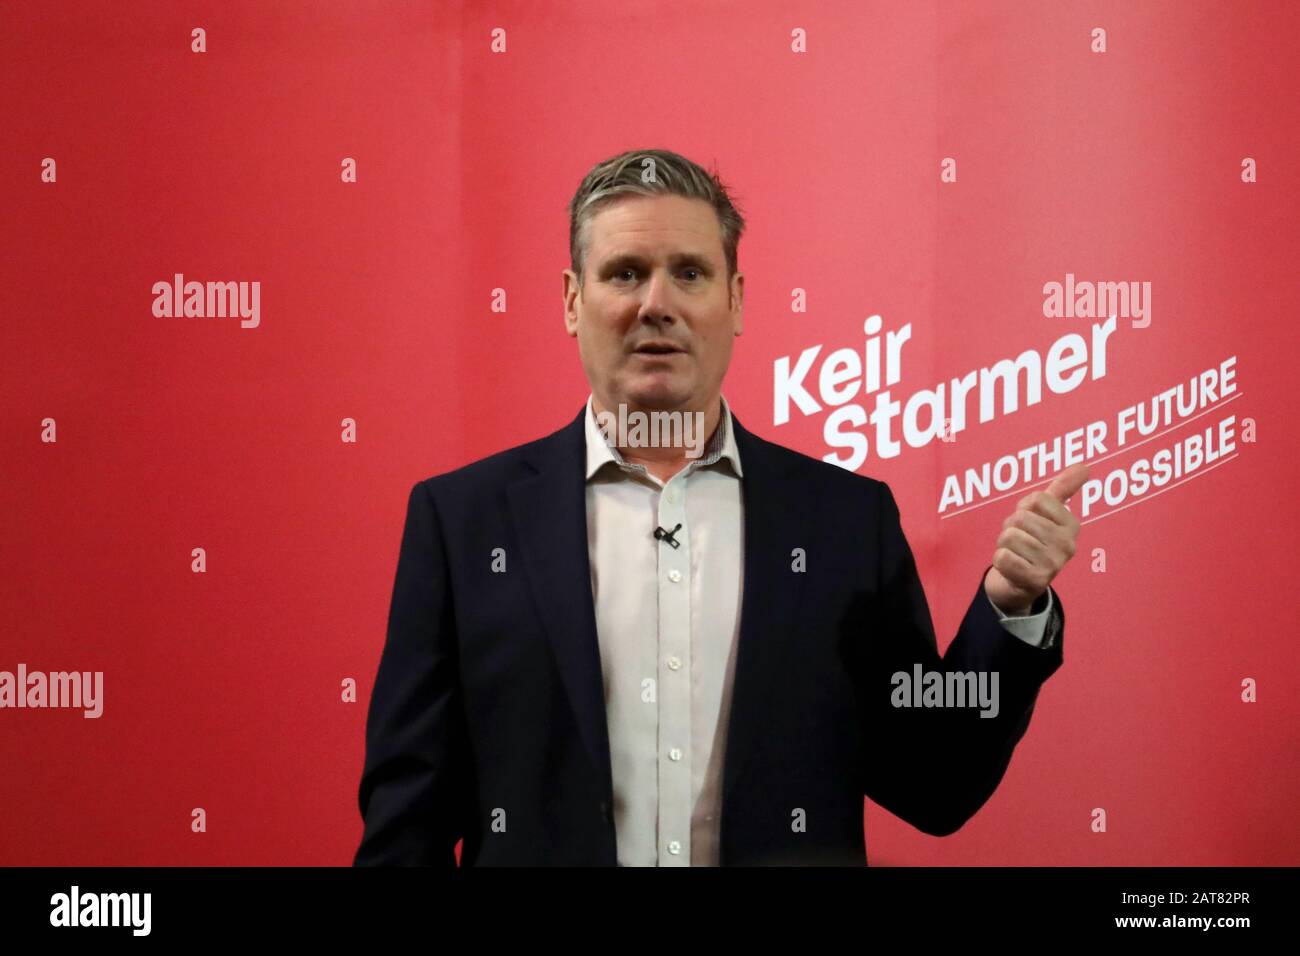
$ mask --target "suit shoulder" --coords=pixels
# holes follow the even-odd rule
[[[766,447],[773,458],[799,480],[810,486],[838,494],[858,495],[869,494],[875,497],[886,484],[879,479],[847,469],[780,444],[752,435],[754,439]]]
[[[424,486],[430,494],[448,494],[454,496],[484,491],[499,487],[520,473],[526,461],[537,457],[548,446],[560,439],[570,426],[566,426],[551,434],[516,445],[447,471],[431,475],[416,483],[417,487]]]

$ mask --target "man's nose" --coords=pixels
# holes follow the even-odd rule
[[[676,319],[669,277],[663,271],[655,270],[650,275],[643,287],[643,295],[638,318],[644,321],[666,322],[670,323]]]

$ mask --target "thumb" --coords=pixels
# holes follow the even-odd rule
[[[1055,477],[1046,490],[1051,495],[1064,503],[1069,501],[1087,479],[1090,470],[1086,463],[1078,463],[1064,470]]]

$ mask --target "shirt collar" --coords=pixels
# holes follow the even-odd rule
[[[599,469],[611,462],[624,469],[629,469],[644,474],[648,473],[643,465],[627,462],[617,449],[607,443],[595,417],[593,402],[593,396],[589,395],[586,407],[585,425],[586,441],[586,477],[589,481]],[[688,460],[688,466],[704,467],[726,459],[738,477],[743,477],[739,453],[735,440],[730,408],[724,396],[720,396],[722,412],[718,425],[700,457],[693,460]]]

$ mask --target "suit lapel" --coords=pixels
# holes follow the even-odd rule
[[[596,629],[588,548],[585,484],[585,408],[571,424],[535,446],[528,460],[536,473],[510,484],[507,493],[527,576],[565,688],[571,702],[584,743],[597,770],[606,800],[612,805],[612,779],[602,673]]]
[[[584,742],[608,799],[612,801],[612,780],[602,672],[596,628],[588,549],[585,471],[585,406],[572,423],[534,446],[527,459],[534,473],[509,485],[507,494],[528,580]],[[792,571],[793,548],[807,547],[811,505],[790,475],[790,460],[742,427],[733,410],[732,420],[743,469],[744,578],[740,627],[723,780],[724,807],[754,751],[773,742],[765,728],[767,689],[777,673],[798,653],[795,613],[805,574]]]
[[[792,570],[794,548],[809,548],[812,504],[790,474],[791,459],[743,428],[733,412],[735,437],[744,473],[742,488],[744,507],[744,578],[740,626],[724,765],[723,816],[729,798],[754,751],[779,745],[780,728],[765,728],[769,688],[776,675],[798,658],[797,609],[805,575]],[[821,555],[809,555],[809,562],[825,558]]]

